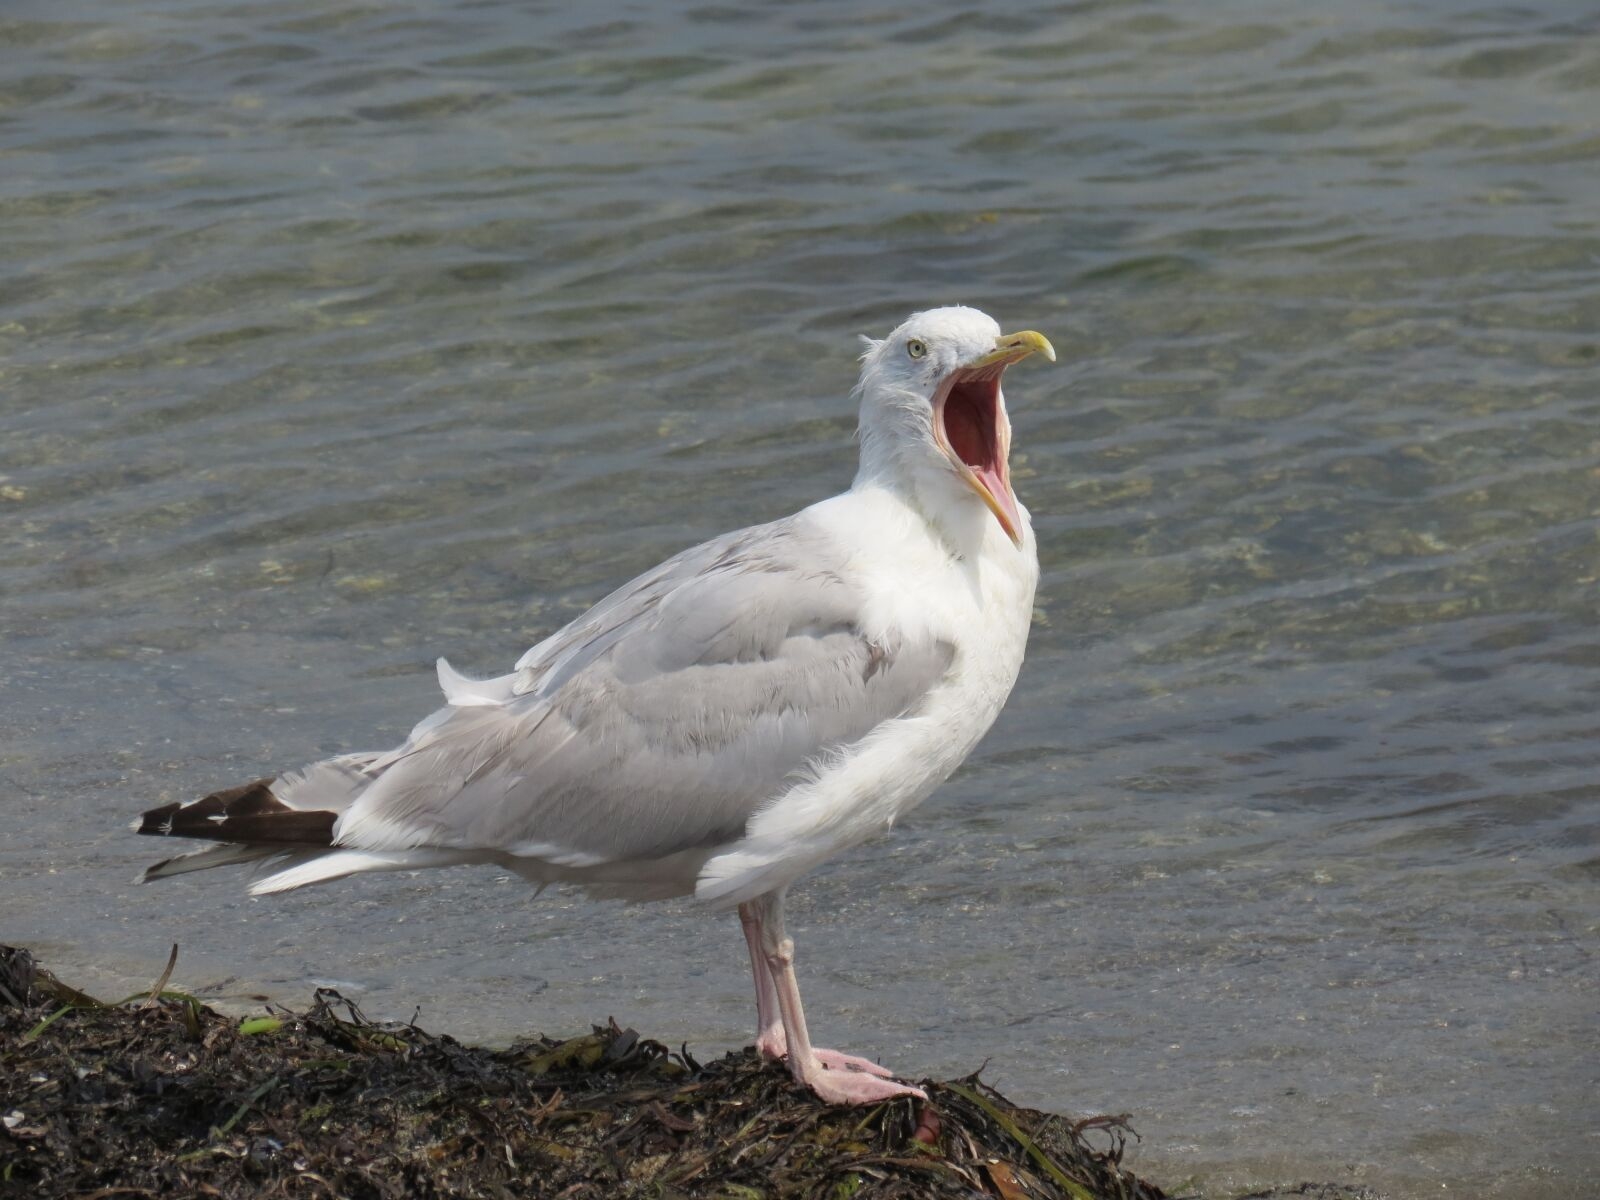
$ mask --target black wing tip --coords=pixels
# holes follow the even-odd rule
[[[233,788],[222,790],[188,803],[173,802],[144,812],[134,829],[142,835],[187,837],[213,841],[302,845],[330,845],[337,814],[330,811],[293,809],[271,792],[272,778],[264,778]]]
[[[174,820],[183,807],[182,803],[174,802],[145,812],[133,826],[135,832],[142,835],[168,836],[172,834]]]

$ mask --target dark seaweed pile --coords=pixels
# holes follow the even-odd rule
[[[613,1024],[561,1043],[546,1039],[500,1051],[469,1047],[410,1025],[375,1025],[339,994],[323,989],[305,1014],[278,1009],[245,1020],[220,1014],[160,981],[148,994],[107,1005],[62,984],[20,950],[0,949],[0,1190],[29,1197],[170,1195],[228,1197],[682,1197],[757,1198],[999,1197],[1003,1200],[1160,1200],[1164,1193],[1119,1167],[1127,1126],[1116,1116],[1076,1122],[1015,1107],[976,1078],[926,1085],[932,1102],[903,1100],[857,1110],[823,1105],[749,1050],[705,1065]]]
[[[1120,1167],[1128,1128],[1124,1117],[1065,1118],[1015,1107],[977,1078],[925,1084],[930,1103],[906,1099],[859,1109],[825,1106],[749,1049],[705,1065],[613,1023],[567,1041],[544,1039],[499,1051],[470,1047],[411,1025],[373,1024],[334,990],[320,990],[305,1014],[276,1008],[246,1019],[221,1015],[185,993],[167,989],[176,956],[150,991],[107,1004],[58,981],[22,950],[0,947],[0,1196],[94,1198],[154,1196],[396,1198],[491,1197],[764,1200],[984,1197],[1002,1200],[1163,1200],[1164,1192]],[[1305,1184],[1245,1199],[1379,1200],[1367,1190]]]

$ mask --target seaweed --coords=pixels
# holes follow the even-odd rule
[[[1121,1116],[1072,1120],[1016,1107],[978,1077],[926,1085],[928,1103],[906,1098],[858,1110],[824,1105],[749,1049],[705,1064],[611,1021],[566,1041],[542,1038],[500,1050],[470,1047],[410,1024],[375,1023],[335,990],[319,989],[305,1013],[278,1008],[240,1020],[167,987],[173,961],[152,990],[106,1004],[57,980],[22,950],[0,948],[0,1193],[33,1196],[349,1197],[356,1200],[467,1197],[631,1198],[716,1197],[722,1200],[875,1200],[879,1198],[997,1197],[1001,1200],[1162,1200],[1162,1190],[1124,1170],[1120,1159],[1131,1130]]]

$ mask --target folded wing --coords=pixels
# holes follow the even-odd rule
[[[914,708],[947,671],[953,651],[945,643],[916,644],[864,630],[859,598],[832,568],[826,544],[786,522],[752,529],[689,551],[624,588],[523,658],[510,682],[488,681],[423,723],[404,746],[372,765],[377,779],[338,821],[335,844],[385,850],[423,846],[494,850],[571,867],[652,858],[738,839],[750,817],[812,762]],[[482,699],[509,691],[499,703]]]
[[[352,759],[331,770],[322,763],[270,784],[309,828],[303,809],[324,812],[330,825],[321,849],[296,852],[292,870],[256,885],[266,891],[360,870],[436,862],[440,853],[548,864],[552,878],[579,879],[592,872],[615,882],[630,863],[644,864],[737,841],[756,812],[782,795],[804,773],[890,720],[914,712],[951,666],[952,646],[867,628],[861,603],[831,545],[796,518],[735,533],[684,552],[628,584],[521,658],[513,675],[476,682],[440,665],[441,682],[451,703],[420,723],[404,745],[386,754],[359,758],[359,784],[350,787]],[[339,781],[321,806],[310,785],[319,778]],[[170,833],[220,837],[189,823],[174,819]]]

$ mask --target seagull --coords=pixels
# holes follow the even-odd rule
[[[812,1046],[783,917],[787,888],[823,860],[888,829],[956,770],[998,716],[1022,664],[1038,575],[1035,536],[1009,479],[1011,429],[1000,385],[1007,366],[1035,354],[1054,362],[1050,341],[1033,330],[1004,335],[992,317],[966,306],[915,313],[883,340],[866,339],[859,380],[859,469],[849,490],[775,522],[740,529],[683,551],[627,583],[525,653],[508,675],[474,680],[437,661],[445,703],[391,751],[347,754],[142,814],[136,832],[218,843],[148,867],[141,882],[242,862],[258,865],[252,894],[280,892],[363,872],[493,863],[537,885],[574,884],[595,895],[643,901],[683,896],[739,915],[755,979],[759,1052],[828,1104],[863,1104],[923,1092],[869,1059]]]

